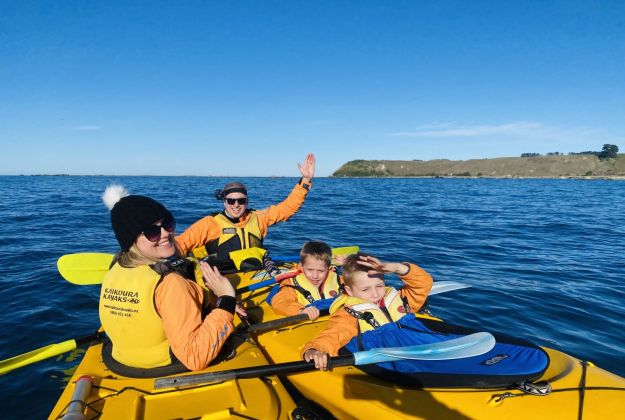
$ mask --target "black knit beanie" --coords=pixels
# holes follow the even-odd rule
[[[119,199],[113,206],[111,210],[111,224],[122,251],[128,251],[140,233],[155,222],[168,216],[173,218],[172,214],[160,203],[148,197],[137,195],[127,195]]]

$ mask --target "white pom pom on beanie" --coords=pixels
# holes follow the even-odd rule
[[[111,211],[111,223],[113,230],[122,250],[127,251],[132,245],[139,234],[145,229],[160,219],[168,217],[173,218],[172,214],[161,204],[155,200],[148,197],[137,195],[128,195],[128,191],[122,186],[118,185],[110,185],[105,191],[102,197],[105,204]]]

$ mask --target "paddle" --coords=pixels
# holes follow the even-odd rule
[[[480,332],[458,338],[436,343],[394,348],[381,348],[358,352],[348,355],[329,358],[329,366],[333,367],[379,363],[401,359],[426,360],[448,360],[476,356],[490,351],[495,346],[495,339],[489,332]],[[156,379],[154,385],[155,389],[167,388],[219,382],[235,379],[241,379],[254,378],[275,375],[282,375],[310,371],[315,369],[314,362],[296,361],[271,365],[243,368],[231,370]]]
[[[243,329],[243,330],[253,334],[257,334],[268,331],[295,324],[301,321],[309,320],[308,314],[304,313],[299,314],[295,315],[261,323],[251,325]],[[329,310],[320,310],[320,317],[329,315]]]
[[[281,281],[294,276],[294,272],[287,272],[260,282],[251,284],[235,290],[235,294],[238,295],[251,291],[257,290],[264,287],[268,287],[273,285],[276,283],[280,283]]]
[[[72,350],[84,344],[100,340],[104,337],[104,332],[99,332],[80,338],[67,340],[63,342],[49,345],[11,358],[0,361],[0,376],[18,368],[32,364],[42,360],[56,356]],[[263,332],[294,324],[308,319],[308,314],[299,314],[294,316],[288,317],[253,325],[247,328],[248,332],[257,334]],[[435,282],[429,295],[433,295],[459,289],[470,287],[470,285],[458,282],[448,281],[443,281],[439,282]],[[111,254],[90,254],[100,258],[96,255],[105,255],[109,256]],[[327,315],[327,311],[322,311],[321,316]],[[86,255],[84,254],[72,254],[75,255]]]
[[[102,253],[78,253],[64,255],[59,258],[57,262],[57,268],[62,277],[68,281],[75,284],[82,285],[101,284],[104,276],[109,269],[114,255]]]
[[[7,359],[0,361],[0,375],[3,375],[15,369],[41,361],[67,352],[75,349],[81,345],[100,340],[105,336],[104,332],[99,332],[80,338],[67,340],[63,342],[53,344]]]
[[[74,254],[67,254],[60,257],[57,262],[57,267],[59,272],[63,278],[72,283],[79,285],[84,285],[101,284],[104,276],[109,269],[114,255],[103,253],[76,253]],[[333,257],[340,255],[346,255],[359,251],[357,246],[333,248]],[[286,260],[299,260],[299,256],[294,257],[290,257]],[[272,284],[274,280],[269,278],[266,285]],[[259,288],[264,286],[257,286]]]

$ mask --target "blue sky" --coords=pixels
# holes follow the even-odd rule
[[[52,1],[0,1],[0,174],[52,173],[134,175],[298,176],[296,164],[310,151],[317,155],[317,176],[328,176],[344,162],[355,159],[466,159],[538,153],[600,150],[604,143],[616,144],[625,152],[625,1],[296,1]]]

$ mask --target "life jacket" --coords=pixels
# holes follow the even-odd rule
[[[381,326],[391,322],[395,322],[411,311],[407,303],[402,297],[399,291],[392,287],[386,287],[386,293],[379,305],[377,305],[356,297],[344,295],[336,299],[330,309],[331,314],[344,307],[347,312],[358,320],[359,331],[362,332],[373,330]]]
[[[113,360],[122,366],[137,368],[143,372],[153,368],[178,367],[173,370],[182,371],[188,370],[175,358],[170,349],[161,318],[156,309],[154,302],[155,290],[166,275],[174,271],[188,275],[188,260],[182,258],[150,265],[144,265],[133,268],[125,268],[116,263],[105,276],[102,284],[99,307],[100,320],[113,345],[109,350]],[[202,317],[208,310],[208,306],[203,312]]]
[[[257,214],[255,210],[250,210],[250,216],[244,227],[237,227],[236,224],[229,220],[223,212],[217,213],[212,216],[220,228],[220,235],[219,237],[192,251],[195,257],[199,259],[206,258],[209,264],[213,266],[217,266],[222,273],[231,273],[238,270],[230,256],[230,252],[236,251],[249,248],[262,248],[263,238]],[[248,267],[241,268],[244,272],[262,268],[262,258],[256,265],[252,264]]]
[[[330,269],[326,277],[326,278],[321,285],[321,291],[317,286],[313,285],[300,269],[294,277],[285,279],[281,285],[281,287],[289,287],[295,289],[298,302],[305,306],[312,304],[317,301],[329,298],[334,298],[339,295],[340,288],[339,278],[335,270]]]

